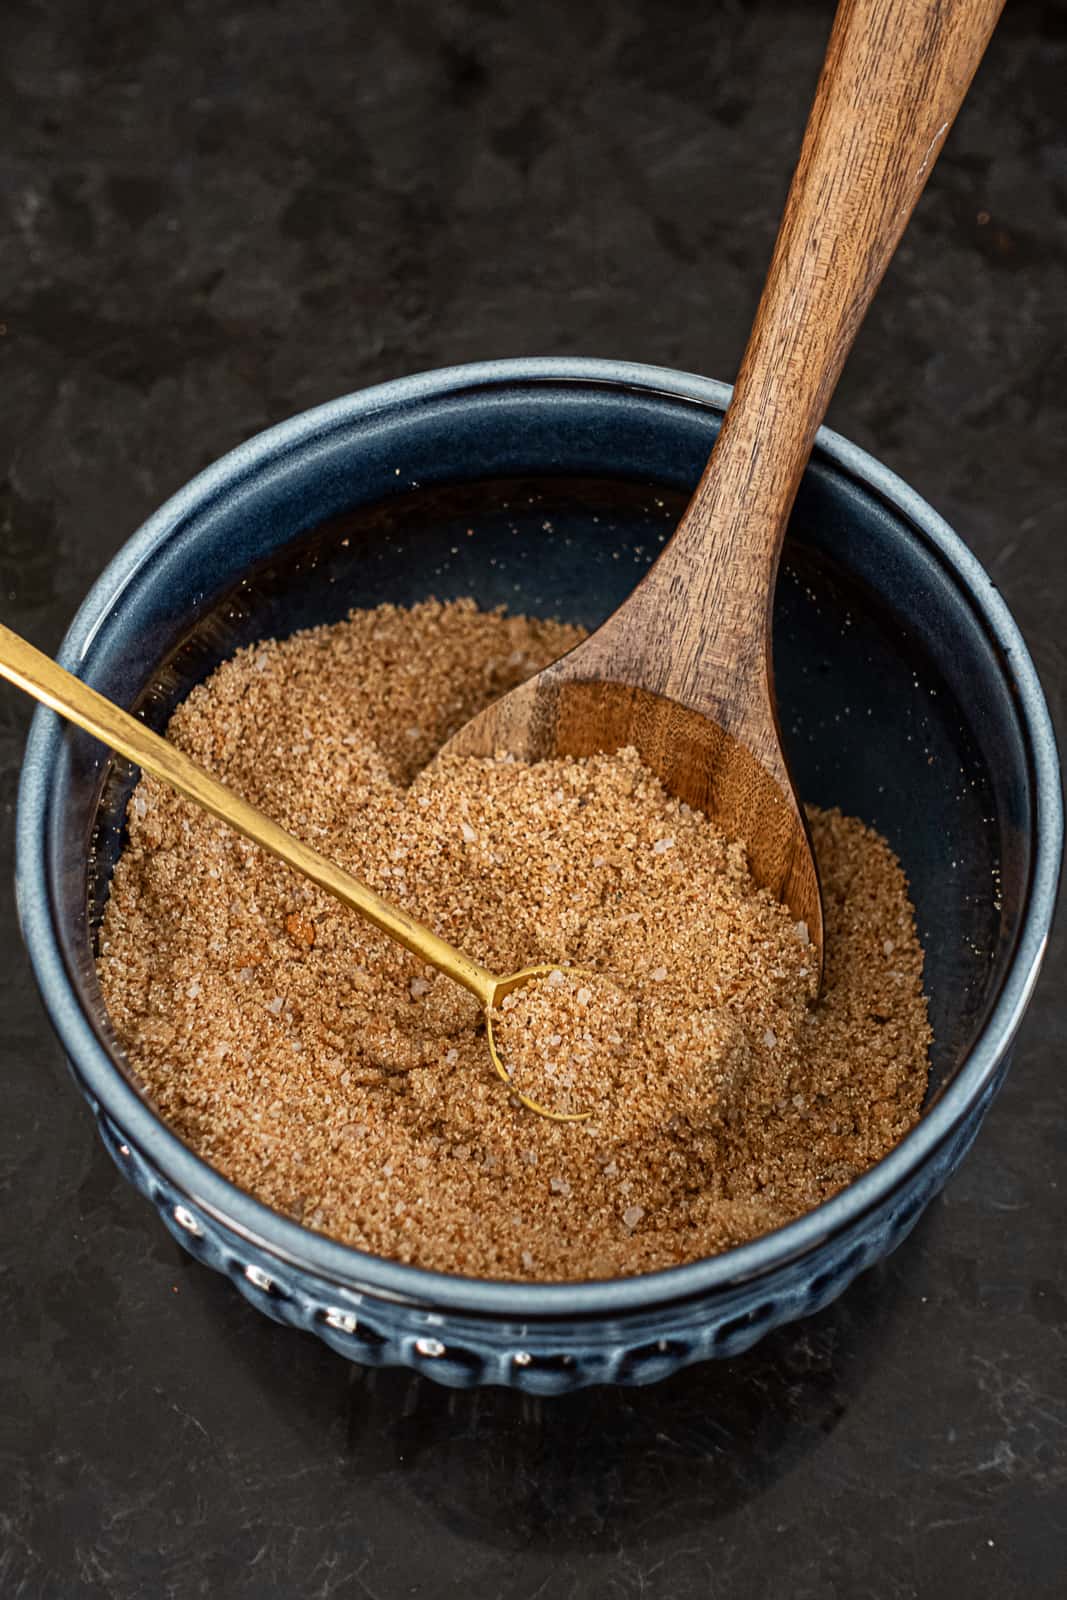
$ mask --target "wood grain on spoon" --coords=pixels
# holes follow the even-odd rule
[[[470,721],[445,747],[447,754],[488,755],[505,750],[527,760],[610,751],[632,744],[670,790],[747,844],[754,875],[807,924],[821,971],[824,924],[816,866],[779,734],[771,658],[771,613],[777,567],[786,523],[819,426],[863,316],[929,176],[1003,6],[1003,0],[841,0],[770,267],[729,409],[705,472],[673,537],[630,598],[581,645]]]

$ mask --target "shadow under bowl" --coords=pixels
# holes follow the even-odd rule
[[[901,1241],[966,1152],[1006,1071],[1013,1038],[1034,984],[1052,917],[1063,845],[1059,765],[1046,705],[1021,637],[985,572],[929,505],[865,453],[823,429],[794,510],[776,597],[775,662],[783,735],[803,799],[858,815],[881,831],[904,862],[917,910],[935,1040],[930,1094],[920,1123],[889,1156],[827,1203],[786,1227],[708,1261],[613,1282],[534,1285],[476,1280],[403,1266],[338,1244],[272,1212],[209,1168],[165,1126],[136,1087],[112,1032],[94,971],[94,935],[121,840],[134,769],[42,709],[31,728],[19,799],[16,888],[23,931],[45,1003],[110,1153],[183,1245],[277,1320],[311,1330],[358,1362],[408,1365],[448,1384],[503,1383],[546,1394],[598,1382],[649,1383],[696,1359],[737,1354],[774,1326],[819,1309]],[[730,394],[724,384],[666,370],[593,360],[549,359],[476,364],[401,380],[322,406],[254,438],[195,479],[148,521],[100,576],[67,635],[59,659],[98,689],[162,729],[175,704],[239,645],[341,618],[353,607],[461,597],[594,626],[622,600],[669,535],[703,466]]]

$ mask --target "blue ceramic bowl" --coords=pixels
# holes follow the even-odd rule
[[[217,1175],[164,1126],[137,1088],[112,1034],[93,970],[93,941],[134,773],[85,736],[39,710],[30,735],[19,801],[17,875],[22,927],[45,1002],[109,1151],[182,1244],[275,1319],[312,1331],[358,1362],[406,1364],[448,1384],[503,1383],[544,1394],[599,1382],[648,1383],[700,1358],[735,1355],[777,1324],[818,1310],[901,1241],[965,1154],[1002,1080],[1048,935],[1062,854],[1062,810],[1057,756],[1046,706],[1022,639],[984,570],[920,497],[863,452],[824,429],[797,502],[776,602],[775,653],[784,734],[803,796],[863,816],[888,836],[910,875],[924,945],[935,1042],[930,1099],[918,1127],[883,1161],[833,1199],[787,1227],[713,1259],[626,1280],[533,1286],[441,1275],[359,1253],[280,1217]],[[446,370],[372,389],[304,414],[253,439],[192,481],[134,536],[95,584],[66,638],[60,659],[99,689],[161,727],[175,702],[240,643],[340,617],[351,607],[462,595],[593,625],[623,598],[671,528],[701,470],[729,395],[726,386],[689,375],[604,361],[522,360]]]

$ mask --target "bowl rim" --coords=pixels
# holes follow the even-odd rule
[[[1048,708],[1023,636],[991,579],[958,535],[913,489],[865,451],[825,426],[818,433],[815,454],[886,500],[941,559],[981,617],[1011,678],[1033,777],[1035,849],[1027,898],[1013,953],[994,1007],[955,1077],[901,1142],[876,1165],[816,1209],[765,1235],[710,1258],[627,1278],[544,1283],[479,1279],[398,1263],[328,1238],[285,1218],[231,1183],[188,1148],[141,1097],[97,1037],[77,997],[53,926],[44,826],[52,774],[66,726],[56,714],[38,707],[30,727],[19,790],[16,831],[16,900],[22,933],[47,1011],[87,1095],[168,1180],[207,1215],[294,1270],[309,1272],[344,1292],[496,1319],[544,1320],[634,1313],[747,1285],[797,1260],[859,1220],[923,1167],[991,1085],[1033,993],[1054,913],[1063,849],[1063,803],[1056,741]],[[64,638],[57,659],[77,673],[102,623],[115,612],[133,578],[202,503],[236,491],[242,481],[312,440],[382,412],[484,389],[568,384],[623,389],[725,410],[732,391],[726,383],[662,367],[597,358],[564,356],[479,362],[422,372],[357,391],[298,414],[251,437],[200,473],[161,506],[120,549],[92,586]]]

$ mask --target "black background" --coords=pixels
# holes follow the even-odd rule
[[[1060,1592],[1067,1535],[1063,933],[1056,939],[1006,1087],[965,1167],[901,1251],[818,1318],[771,1336],[752,1354],[639,1392],[592,1392],[544,1404],[506,1393],[452,1394],[405,1373],[368,1374],[251,1311],[226,1283],[188,1261],[112,1168],[66,1075],[16,939],[8,863],[27,706],[0,693],[4,959],[0,973],[0,1596],[598,1597],[1049,1596]],[[454,361],[517,354],[581,353],[656,361],[727,378],[737,369],[824,45],[832,7],[812,1],[579,0],[276,4],[210,0],[4,0],[0,64],[0,616],[52,649],[94,575],[149,511],[203,465],[263,425],[366,383]],[[889,463],[944,513],[986,563],[1023,627],[1062,731],[1066,676],[1064,531],[1067,8],[1014,0],[858,343],[829,421]]]

